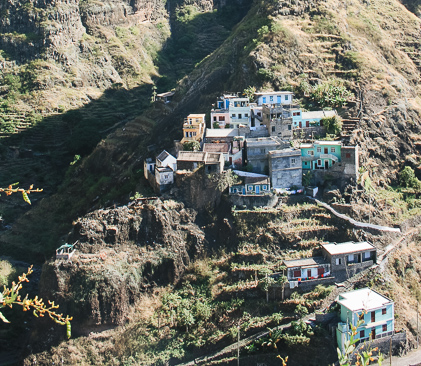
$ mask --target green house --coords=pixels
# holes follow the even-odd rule
[[[303,144],[300,146],[302,159],[302,166],[303,170],[329,169],[335,164],[341,161],[341,141],[316,141],[311,144]]]

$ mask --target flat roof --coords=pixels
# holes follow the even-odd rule
[[[271,91],[267,92],[257,92],[253,94],[257,96],[270,95],[279,95],[290,94],[294,94],[293,92],[289,91]]]
[[[158,97],[165,97],[172,96],[176,93],[174,92],[173,92],[169,91],[171,92],[166,92],[155,95]]]
[[[352,311],[365,310],[380,308],[388,304],[393,303],[393,301],[382,295],[368,288],[364,288],[340,294],[337,302]]]
[[[234,171],[232,172],[241,177],[248,177],[265,178],[269,178],[269,176],[267,175],[260,174],[256,173],[248,172],[237,170],[232,170]]]
[[[328,111],[312,111],[302,112],[302,119],[305,119],[322,118],[335,116],[337,114],[335,110],[330,110]]]
[[[230,148],[230,147],[229,143],[204,143],[203,147],[203,151],[206,152],[215,152],[228,153]]]
[[[343,243],[334,243],[322,244],[322,246],[329,254],[334,255],[351,253],[356,252],[376,249],[375,247],[367,242],[345,242]]]
[[[200,117],[204,117],[203,118],[207,115],[205,114],[190,114],[186,117],[189,118]]]
[[[186,151],[180,151],[179,154],[177,161],[183,161],[202,162],[206,164],[210,164],[219,163],[222,157],[223,160],[223,154],[221,153],[213,153],[197,151],[198,152]]]
[[[284,260],[283,262],[287,268],[298,267],[306,267],[318,265],[323,264],[330,264],[322,257],[309,257],[311,258],[306,258],[290,260]]]
[[[237,128],[233,129],[220,128],[218,129],[206,129],[206,137],[209,138],[214,138],[233,137],[238,136],[238,130]]]
[[[286,148],[286,149],[273,150],[269,151],[269,155],[281,154],[282,155],[295,155],[300,156],[301,154],[301,150],[299,149],[290,148]]]

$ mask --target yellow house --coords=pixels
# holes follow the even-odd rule
[[[205,130],[205,114],[190,114],[185,118],[183,126],[183,138],[181,141],[182,144],[189,141],[196,141],[200,142],[203,141],[204,134]]]

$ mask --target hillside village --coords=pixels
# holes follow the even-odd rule
[[[193,171],[203,165],[207,174],[212,173],[220,174],[227,169],[232,169],[242,182],[229,188],[229,194],[245,196],[275,193],[295,194],[302,193],[305,186],[324,184],[327,179],[342,188],[351,182],[355,183],[358,177],[359,166],[358,159],[358,146],[348,146],[339,139],[342,126],[342,121],[335,110],[303,111],[301,107],[294,103],[294,93],[289,91],[254,93],[252,101],[247,97],[234,94],[223,94],[211,108],[207,129],[206,114],[191,114],[186,117],[183,124],[181,141],[175,141],[174,156],[164,151],[154,159],[148,158],[144,163],[145,178],[149,180],[156,193],[161,193],[170,189],[174,183],[176,172],[185,171]],[[329,134],[327,129],[334,125],[336,126],[335,134]],[[306,181],[303,185],[303,176]]]
[[[206,114],[190,114],[184,120],[181,141],[175,141],[174,156],[164,150],[154,159],[148,158],[144,163],[144,174],[157,194],[171,190],[178,175],[197,172],[200,167],[205,174],[220,174],[227,170],[232,171],[237,181],[230,185],[228,194],[246,207],[250,198],[284,195],[306,194],[313,197],[317,196],[320,187],[325,187],[327,182],[343,189],[348,184],[356,185],[359,174],[359,147],[346,145],[346,132],[342,133],[342,121],[335,110],[304,111],[294,103],[294,94],[288,91],[255,93],[252,100],[248,97],[231,94],[222,95],[212,107],[207,127]],[[345,355],[348,351],[351,333],[357,348],[350,357],[354,357],[365,342],[377,340],[376,344],[379,349],[388,351],[387,347],[400,348],[406,341],[406,333],[395,332],[394,311],[393,301],[371,289],[365,288],[341,293],[334,303],[339,307],[339,318],[331,318],[328,313],[316,315],[315,322],[324,322],[327,315],[330,330],[335,336],[337,348]],[[271,274],[273,288],[276,294],[277,283],[281,283],[282,298],[289,297],[296,292],[309,293],[319,286],[337,285],[376,265],[378,255],[376,247],[367,242],[346,242],[342,243],[326,243],[321,245],[321,256],[287,260],[282,261],[282,272]],[[270,205],[270,200],[253,200],[250,202]],[[336,124],[336,133],[328,133],[329,126]]]

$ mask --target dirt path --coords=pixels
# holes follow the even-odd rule
[[[382,232],[394,232],[399,233],[401,232],[400,228],[395,228],[367,223],[357,221],[343,214],[341,214],[329,205],[312,197],[308,196],[308,198],[314,201],[322,206],[326,209],[328,210],[337,217],[347,221],[352,225],[355,227],[362,229],[369,229]]]
[[[382,366],[418,366],[421,362],[421,347],[418,349],[414,350],[406,355],[402,357],[393,356],[392,359],[392,363],[390,363],[390,358],[386,357],[384,361],[382,362]],[[374,366],[378,366],[377,362],[376,364],[371,365]]]

